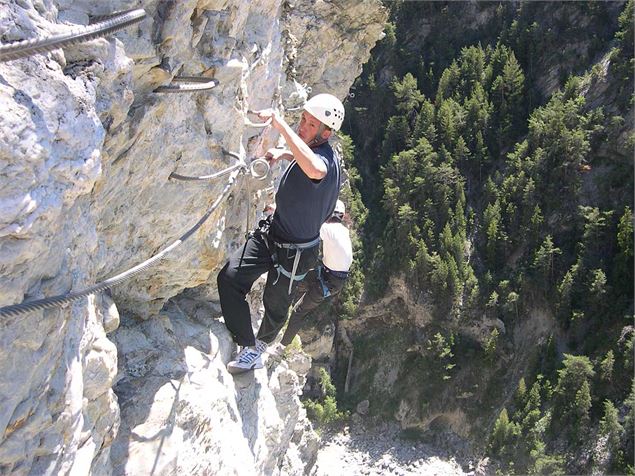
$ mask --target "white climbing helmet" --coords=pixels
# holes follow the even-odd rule
[[[323,93],[324,94],[318,94],[309,99],[304,106],[304,110],[308,112],[315,117],[321,122],[333,130],[339,131],[344,118],[344,107],[341,101],[332,95]]]
[[[345,213],[345,207],[344,203],[340,200],[337,200],[333,213],[336,214],[336,213],[339,214],[344,215]]]

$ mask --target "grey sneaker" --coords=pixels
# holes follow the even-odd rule
[[[238,374],[257,369],[263,368],[262,354],[266,351],[267,344],[256,339],[256,345],[244,347],[236,357],[236,359],[228,363],[227,368],[228,372],[232,374]]]

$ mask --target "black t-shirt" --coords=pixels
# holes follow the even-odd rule
[[[311,180],[302,170],[295,160],[290,163],[283,175],[276,194],[276,210],[273,217],[271,229],[274,239],[288,243],[306,243],[319,237],[320,227],[333,212],[339,192],[340,172],[339,164],[330,143],[326,142],[311,150],[314,154],[327,165],[327,174],[320,180]]]

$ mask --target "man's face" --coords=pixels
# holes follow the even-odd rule
[[[315,139],[322,123],[312,115],[306,111],[303,111],[302,115],[298,129],[298,135],[304,142],[308,144],[314,139]],[[322,138],[327,138],[329,131],[327,130],[322,134]]]

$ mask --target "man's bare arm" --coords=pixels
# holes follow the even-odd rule
[[[264,111],[259,111],[258,114],[261,119],[267,119],[272,118],[272,126],[281,133],[287,144],[293,157],[307,177],[314,180],[319,180],[325,177],[328,171],[325,163],[315,155],[308,145],[300,138],[279,114],[276,110],[266,110]],[[273,157],[277,160],[289,158],[283,154],[278,157]]]

